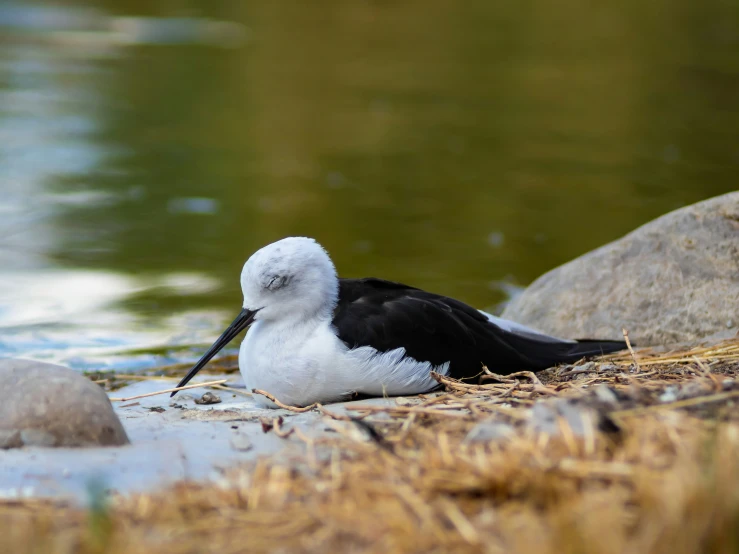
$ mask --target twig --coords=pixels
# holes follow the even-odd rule
[[[698,365],[704,376],[705,377],[709,378],[712,382],[714,386],[715,390],[721,391],[722,386],[718,379],[702,361],[698,357],[692,356]]]
[[[442,394],[440,395],[426,400],[420,404],[417,405],[417,407],[427,407],[453,399],[457,398],[449,394]]]
[[[696,397],[663,404],[649,406],[611,412],[609,415],[617,417],[639,415],[652,412],[690,407],[702,404],[717,402],[731,398],[739,397],[739,391],[729,391],[710,395]]]
[[[478,545],[482,543],[482,539],[476,529],[469,520],[455,503],[446,497],[442,497],[441,505],[447,518],[454,526],[463,539],[470,544],[474,545]]]
[[[318,464],[316,453],[315,443],[316,443],[315,439],[308,436],[303,433],[298,427],[294,426],[292,429],[296,437],[300,440],[305,443],[306,447],[307,461],[312,470],[317,470]]]
[[[668,364],[689,364],[695,361],[693,357],[666,357],[662,358],[657,357],[649,359],[642,359],[639,366],[665,365]],[[720,361],[730,361],[739,359],[739,356],[735,355],[728,355],[714,356],[706,356],[705,359],[708,359]],[[624,364],[631,365],[632,362],[624,360],[613,360],[612,363],[617,364]]]
[[[572,458],[564,458],[556,466],[558,470],[584,478],[591,477],[595,478],[630,479],[636,473],[636,469],[633,465],[622,462],[607,462],[580,460]]]
[[[467,391],[490,390],[489,386],[483,385],[467,384],[432,371],[430,373],[431,377],[439,383],[455,391]]]
[[[286,438],[290,436],[294,431],[296,427],[292,427],[286,431],[282,430],[281,426],[282,420],[281,416],[273,419],[272,423],[273,427],[273,433],[280,438]]]
[[[559,377],[566,377],[578,374],[589,373],[599,373],[599,367],[591,367],[587,365],[582,366],[577,366],[572,369],[568,371],[562,371],[559,375]]]
[[[478,417],[484,417],[485,414],[480,409],[477,404],[472,401],[467,401],[465,407],[473,414]]]
[[[300,407],[288,405],[283,403],[278,400],[271,394],[265,391],[257,389],[252,389],[252,393],[264,396],[267,398],[279,407],[286,410],[294,412],[301,413],[309,411],[316,407],[319,403],[315,403],[305,407]]]
[[[636,378],[642,378],[650,376],[659,373],[655,370],[649,372],[636,374],[633,376]]]
[[[529,420],[529,415],[525,412],[516,408],[510,407],[506,407],[498,404],[490,403],[481,404],[487,411],[500,413],[506,416],[519,421],[525,421]]]
[[[226,378],[221,380],[194,384],[173,388],[163,390],[129,397],[119,398],[110,398],[110,401],[127,401],[147,397],[163,394],[181,391],[182,390],[219,385],[228,381]]]
[[[525,377],[531,380],[533,385],[537,386],[544,386],[536,375],[531,371],[520,371],[518,372],[512,373],[504,376],[493,373],[489,375],[497,379],[502,382],[510,382],[511,379],[515,379],[517,377]]]
[[[472,415],[458,412],[427,408],[411,407],[405,407],[397,406],[391,407],[367,405],[361,405],[351,408],[351,411],[388,412],[403,414],[425,414],[456,418],[468,418]]]
[[[331,418],[335,420],[346,421],[350,422],[354,420],[347,415],[337,414],[332,412],[328,410],[323,406],[319,402],[316,407],[320,413]]]
[[[232,387],[228,387],[220,385],[214,385],[210,388],[213,388],[219,390],[230,392],[232,393],[249,397],[252,397],[252,394],[248,392],[238,389],[236,389]]]
[[[521,384],[517,381],[511,385],[507,390],[497,397],[501,399],[504,398],[511,396],[515,389],[516,390],[520,385]]]
[[[556,392],[544,386],[532,372],[520,372],[510,375],[517,376],[525,376],[534,381],[530,384],[522,384],[514,379],[511,379],[487,372],[487,378],[494,378],[503,382],[499,383],[484,385],[477,385],[467,384],[432,371],[430,376],[438,382],[446,387],[455,391],[466,392],[497,392],[504,393],[510,388],[506,385],[514,382],[519,383],[518,389],[522,392],[534,392],[542,394],[556,395]]]
[[[394,438],[394,442],[399,443],[403,441],[408,435],[410,433],[411,427],[416,421],[417,416],[415,413],[406,418],[401,427],[399,434]]]
[[[630,341],[627,329],[622,327],[622,332],[628,349],[632,358],[634,364],[637,371],[640,371],[640,367]]]

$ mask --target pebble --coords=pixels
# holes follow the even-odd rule
[[[203,405],[207,405],[221,403],[221,398],[215,394],[211,392],[205,392],[202,396],[194,400],[196,404]]]
[[[598,384],[594,389],[594,393],[597,399],[602,402],[606,404],[614,405],[614,406],[618,404],[618,398],[615,392],[608,386],[604,384]]]
[[[504,439],[509,437],[515,433],[514,428],[510,425],[505,423],[493,421],[483,421],[478,423],[469,431],[464,440],[465,443],[486,442]]]
[[[530,411],[530,419],[527,424],[532,431],[553,435],[560,434],[562,424],[566,424],[574,435],[581,436],[593,433],[597,430],[609,432],[617,432],[618,428],[607,414],[583,403],[567,399],[556,399],[552,400],[545,400],[537,402]]]

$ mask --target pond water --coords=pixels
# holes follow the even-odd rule
[[[579,0],[564,3],[415,0],[398,2],[328,0],[322,3],[193,1],[145,2],[143,1],[0,3],[0,355],[53,360],[79,368],[135,369],[196,357],[240,308],[239,273],[244,260],[258,247],[287,235],[313,235],[329,250],[342,276],[382,276],[450,295],[491,310],[543,272],[619,236],[669,210],[736,189],[739,172],[739,3],[723,0],[590,3]]]

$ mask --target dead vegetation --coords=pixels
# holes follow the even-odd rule
[[[662,354],[644,350],[554,369],[535,375],[528,373],[502,377],[485,371],[479,381],[464,383],[437,376],[446,393],[396,400],[392,407],[364,406],[353,420],[335,414],[328,405],[315,407],[338,432],[331,440],[314,441],[282,421],[263,422],[264,432],[278,432],[287,441],[304,442],[305,452],[299,464],[276,456],[226,474],[216,483],[183,483],[169,490],[112,499],[83,509],[34,500],[0,503],[0,552],[68,553],[325,552],[437,552],[653,554],[734,553],[739,551],[739,425],[735,403],[739,396],[739,339],[710,347]]]

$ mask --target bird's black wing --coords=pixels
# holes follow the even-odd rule
[[[437,365],[450,362],[450,376],[458,378],[466,378],[479,374],[483,364],[495,373],[509,373],[522,370],[541,370],[563,362],[573,362],[585,356],[621,350],[626,344],[616,341],[593,341],[573,342],[513,329],[505,329],[489,321],[485,314],[459,301],[398,283],[372,278],[360,279],[340,279],[339,298],[333,320],[339,338],[350,348],[369,346],[383,353],[402,347],[406,349],[406,356]]]

